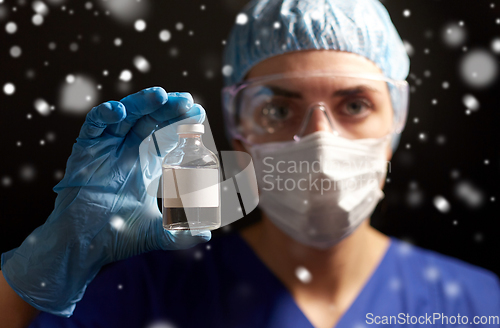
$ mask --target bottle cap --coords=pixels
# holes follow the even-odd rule
[[[204,132],[204,125],[202,124],[182,124],[184,125],[179,125],[177,128],[177,134],[188,134],[192,133],[199,134],[203,134]]]

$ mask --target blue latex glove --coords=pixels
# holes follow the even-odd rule
[[[93,108],[88,114],[67,163],[66,173],[62,181],[54,187],[54,191],[58,194],[53,211],[45,223],[30,234],[20,247],[3,254],[1,260],[2,272],[9,285],[27,302],[39,310],[66,317],[71,316],[78,301],[83,297],[86,287],[103,265],[153,250],[168,250],[188,248],[212,238],[209,230],[193,237],[189,231],[170,232],[163,229],[161,214],[158,208],[156,197],[147,194],[144,174],[157,174],[159,158],[153,152],[151,159],[153,169],[139,159],[139,145],[153,141],[150,135],[152,131],[187,118],[201,123],[205,118],[205,110],[199,105],[194,105],[190,93],[166,93],[161,87],[147,89],[126,97],[119,102],[110,101]],[[173,136],[170,148],[174,146],[178,136]]]

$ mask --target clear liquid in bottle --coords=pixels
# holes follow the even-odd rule
[[[217,156],[204,146],[201,137],[203,130],[203,124],[185,124],[178,127],[179,142],[175,148],[166,155],[162,165],[163,182],[162,187],[162,205],[163,227],[168,230],[213,230],[219,228],[221,224],[220,195],[220,166]]]

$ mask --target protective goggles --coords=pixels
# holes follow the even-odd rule
[[[357,74],[335,71],[320,70],[314,71],[271,75],[247,80],[222,90],[225,119],[230,136],[249,144],[298,140],[313,131],[320,129],[348,139],[380,138],[392,133],[400,133],[403,129],[407,118],[409,89],[406,81],[391,80],[380,74]]]

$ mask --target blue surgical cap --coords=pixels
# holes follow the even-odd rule
[[[409,59],[402,41],[392,22],[386,9],[378,0],[254,0],[247,4],[237,17],[236,23],[232,29],[224,53],[223,65],[224,81],[226,86],[240,82],[252,67],[267,58],[293,51],[313,49],[329,49],[355,53],[367,58],[376,64],[387,77],[398,80],[405,80],[409,72]]]
[[[358,54],[374,62],[381,70],[386,77],[396,80],[405,80],[409,72],[410,62],[405,47],[384,6],[377,0],[252,0],[240,12],[230,33],[224,52],[223,64],[224,86],[232,85],[241,81],[253,66],[270,57],[298,50],[320,49],[344,51]],[[392,149],[396,149],[401,135],[395,134],[392,140]]]

